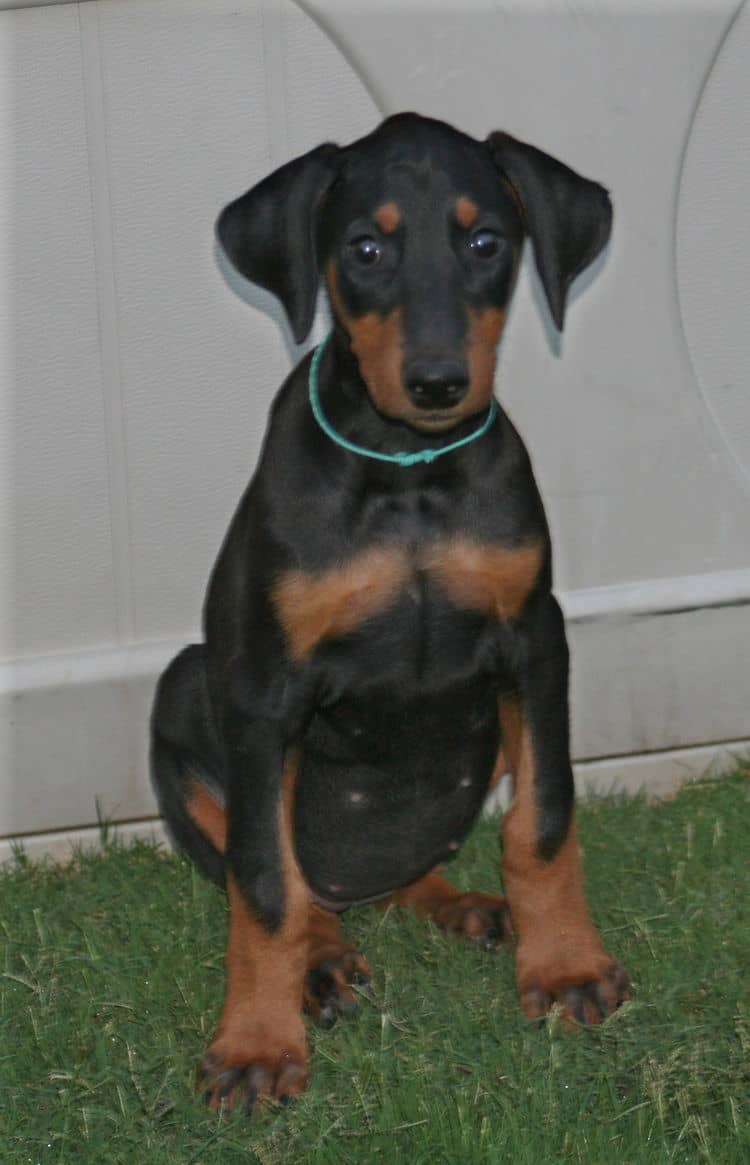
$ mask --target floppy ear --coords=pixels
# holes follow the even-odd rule
[[[596,258],[609,238],[612,219],[612,205],[607,191],[597,183],[584,178],[551,156],[498,130],[488,137],[487,144],[495,163],[510,182],[520,204],[525,228],[533,243],[536,264],[556,326],[562,332],[568,288],[575,277]]]
[[[339,152],[338,146],[327,143],[284,165],[225,208],[217,220],[216,229],[220,244],[232,264],[243,276],[273,293],[284,306],[296,342],[301,344],[312,327],[318,284],[318,269],[316,249],[316,232],[319,209],[324,195],[336,175],[335,159]]]

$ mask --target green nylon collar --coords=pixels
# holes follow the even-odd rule
[[[436,448],[428,448],[414,453],[400,452],[389,454],[368,449],[349,441],[338,433],[330,423],[323,412],[319,397],[318,384],[318,370],[324,350],[331,337],[330,333],[315,349],[309,370],[308,387],[310,404],[317,423],[330,439],[347,450],[365,457],[395,464],[406,467],[422,463],[431,463],[437,458],[472,442],[485,434],[493,423],[497,414],[497,404],[493,397],[487,416],[479,428],[467,436],[442,447]]]

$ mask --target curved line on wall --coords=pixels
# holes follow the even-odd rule
[[[304,0],[291,0],[323,33],[334,46],[356,74],[364,88],[370,96],[382,117],[386,117],[388,112],[385,107],[382,95],[374,90],[361,64],[351,53],[331,26],[318,12],[314,3],[309,3]]]
[[[748,0],[741,0],[730,17],[711,57],[695,100],[684,139],[677,173],[672,218],[672,270],[679,331],[700,401],[710,420],[713,431],[720,438],[720,443],[744,491],[750,487],[750,468],[746,467],[736,450],[727,440],[722,422],[710,397],[704,390],[695,360],[686,322],[679,269],[678,242],[680,215],[687,161],[697,118],[716,67],[739,19],[748,4]]]

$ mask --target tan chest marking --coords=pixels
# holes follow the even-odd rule
[[[370,617],[385,610],[414,580],[418,573],[427,573],[457,606],[475,609],[494,619],[512,619],[519,614],[540,570],[543,559],[543,543],[537,541],[514,548],[483,545],[461,537],[431,546],[415,560],[404,548],[373,547],[348,562],[318,573],[293,570],[283,575],[273,587],[272,599],[286,638],[291,658],[299,662],[308,657],[320,642],[341,637],[354,630]]]
[[[543,562],[544,548],[541,540],[530,541],[517,547],[492,546],[459,537],[430,548],[426,557],[425,568],[429,574],[457,605],[478,610],[493,618],[506,620],[518,617],[537,578]]]
[[[384,610],[409,582],[413,574],[413,566],[405,550],[393,548],[374,547],[342,565],[315,574],[302,571],[291,571],[282,576],[273,589],[272,598],[287,640],[291,657],[297,661],[307,658],[320,641],[340,637],[353,630],[370,616]]]

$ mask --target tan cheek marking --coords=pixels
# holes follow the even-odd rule
[[[401,376],[404,346],[402,312],[401,307],[394,309],[387,317],[371,312],[359,317],[353,317],[347,314],[339,294],[333,262],[326,267],[326,281],[334,313],[345,326],[351,338],[351,345],[358,362],[360,371],[375,406],[387,415],[400,417],[408,403],[403,389]]]
[[[372,399],[377,408],[389,415],[398,415],[407,403],[401,381],[401,371],[404,345],[403,341],[402,310],[399,306],[385,318],[373,313],[347,321],[352,343],[352,350],[357,358],[361,374],[367,385]]]
[[[348,318],[342,304],[338,287],[335,265],[332,259],[325,267],[325,280],[333,308],[336,314],[344,321]]]
[[[496,358],[496,350],[505,323],[506,313],[502,308],[491,307],[480,311],[469,309],[469,324],[467,344],[467,359],[469,372],[470,392],[488,400],[492,393]]]
[[[503,745],[514,780],[514,800],[503,820],[503,882],[518,942],[516,958],[516,978],[520,994],[532,987],[552,991],[563,985],[597,980],[611,964],[611,960],[591,922],[585,899],[582,869],[575,825],[572,820],[565,840],[552,861],[546,862],[537,856],[536,768],[532,739],[521,707],[516,700],[504,700],[499,704]]]
[[[397,205],[390,200],[378,208],[373,215],[374,222],[383,233],[389,234],[395,232],[401,221],[401,214]]]
[[[272,596],[293,660],[303,660],[323,640],[342,636],[353,630],[370,616],[386,608],[410,579],[412,571],[404,551],[381,548],[373,548],[346,564],[318,574],[292,570],[284,575],[273,588]]]
[[[425,567],[457,604],[482,611],[491,617],[506,620],[518,617],[541,569],[544,550],[542,540],[536,540],[515,548],[483,545],[464,538],[457,538],[430,550]]]
[[[479,215],[479,208],[471,199],[466,196],[461,196],[456,200],[454,211],[456,220],[461,227],[467,230],[473,226]]]

